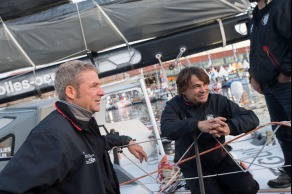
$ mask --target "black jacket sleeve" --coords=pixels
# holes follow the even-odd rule
[[[173,105],[172,105],[168,103],[167,104],[162,114],[161,119],[161,126],[162,136],[165,137],[169,138],[171,140],[176,140],[184,136],[190,135],[190,136],[194,135],[194,134],[198,128],[198,123],[195,119],[191,118],[187,118],[187,119],[180,118],[180,116],[178,111],[174,109]]]
[[[279,7],[276,12],[274,20],[274,23],[280,35],[286,39],[287,39],[287,43],[290,45],[289,48],[289,49],[285,56],[283,64],[281,64],[281,73],[287,76],[291,76],[291,0],[283,0],[278,2],[276,2],[280,4]]]
[[[37,132],[31,134],[24,143],[19,150],[12,159],[2,171],[0,175],[0,193],[23,194],[21,193],[35,192],[39,190],[47,189],[52,185],[62,181],[67,175],[72,165],[70,158],[67,154],[68,154],[68,147],[64,144],[64,140],[56,134],[53,134],[49,132]]]
[[[227,116],[227,123],[229,126],[231,131],[231,135],[232,135],[236,136],[250,131],[256,128],[259,124],[259,120],[255,113],[253,111],[244,109],[237,104],[232,101],[225,98],[225,104],[226,110],[225,108],[225,113]]]
[[[128,143],[127,136],[121,136],[113,134],[108,134],[110,135],[104,136],[105,149],[108,151],[115,147],[121,146],[125,146],[129,144]]]

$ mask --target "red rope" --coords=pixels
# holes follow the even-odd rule
[[[257,128],[249,132],[239,136],[223,144],[223,146],[225,146],[235,141],[253,133],[267,126],[274,125],[280,125],[285,126],[291,128],[291,125],[281,122],[271,122],[264,125],[260,126]],[[156,174],[154,173],[159,173],[168,168],[170,167],[168,167],[166,168],[160,169],[156,171],[152,172],[148,174],[134,179],[120,184],[120,186],[124,186],[132,183],[139,180],[151,175]],[[183,160],[177,164],[172,164],[171,167],[173,167],[177,165],[180,165],[191,160],[195,159],[197,157],[196,155],[191,157],[190,157],[184,160]],[[221,145],[218,146],[213,148],[209,150],[203,152],[199,154],[201,156],[207,154],[220,148],[221,148]]]

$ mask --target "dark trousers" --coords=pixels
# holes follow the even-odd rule
[[[281,84],[277,83],[271,87],[263,87],[263,89],[266,101],[269,111],[271,119],[271,121],[279,122],[280,121],[291,121],[291,83],[285,84]],[[281,146],[284,156],[285,161],[285,165],[291,165],[291,128],[285,127],[280,127],[276,135],[279,142]],[[291,167],[286,167],[288,168],[284,168],[284,169],[291,178]],[[275,130],[277,126],[273,126],[274,131]]]
[[[251,174],[242,172],[242,173],[220,176],[209,178],[204,178],[204,182],[206,194],[257,194],[259,189],[259,185],[256,180],[254,180]],[[236,172],[242,170],[238,166],[230,157],[226,157],[217,167],[212,170],[203,169],[204,176]],[[187,168],[183,168],[182,171],[185,178],[190,178],[199,177],[196,168],[196,162],[195,162]],[[187,181],[187,185],[191,191],[192,194],[200,194],[199,180],[191,180]]]

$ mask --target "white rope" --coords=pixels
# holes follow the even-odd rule
[[[220,1],[223,3],[224,3],[229,6],[239,11],[239,12],[243,12],[247,11],[239,7],[238,6],[231,3],[225,0],[217,0]]]
[[[252,170],[248,171],[251,172],[253,172],[265,170],[276,170],[280,168],[292,167],[290,166],[292,165],[284,165],[286,166],[270,167],[265,167]],[[244,173],[241,171],[237,171],[235,172],[226,173],[216,174],[212,175],[204,176],[204,178],[210,178],[215,177],[226,176],[234,174]],[[192,180],[196,180],[200,177],[194,177],[190,178],[177,179],[177,181],[183,181]],[[139,185],[153,185],[158,183],[155,182],[150,182],[146,183],[136,183]],[[127,187],[127,185],[122,186],[125,187]],[[158,192],[160,191],[155,191]]]
[[[220,29],[222,37],[223,47],[224,49],[226,47],[227,43],[226,35],[223,23],[221,19],[217,19],[217,20],[219,24]]]
[[[116,32],[124,41],[128,47],[128,48],[130,52],[130,44],[128,40],[126,38],[118,28],[108,15],[103,9],[100,5],[93,0],[92,1],[100,11],[102,14],[106,19],[112,27]]]
[[[155,56],[158,61],[163,73],[165,77],[165,80],[167,85],[167,89],[171,96],[174,97],[174,95],[169,88],[169,83],[167,78],[167,74],[165,69],[163,65],[162,59],[160,58],[162,58],[162,54],[156,54],[156,56]]]
[[[2,23],[5,30],[8,35],[17,48],[25,58],[30,64],[33,68],[33,72],[35,80],[35,83],[37,83],[36,80],[36,65],[30,57],[22,47],[10,31],[6,24],[5,23],[0,16],[0,22]],[[42,95],[42,93],[38,84],[35,84],[35,87],[39,95]]]
[[[126,154],[122,153],[124,157],[125,157],[138,168],[143,172],[149,176],[153,179],[159,184],[161,184],[161,182],[155,178],[143,169],[140,167],[133,161],[128,157],[127,158]]]
[[[34,69],[34,70],[36,69],[36,65],[35,64],[29,56],[18,42],[12,34],[5,23],[0,16],[0,20],[2,23],[4,28],[8,35],[11,39],[12,41],[16,46],[22,54],[27,60]]]
[[[231,158],[235,163],[242,171],[242,172],[246,172],[245,171],[242,166],[238,163],[239,162],[235,160],[233,156],[222,144],[217,138],[213,136],[214,138],[225,151]]]
[[[235,174],[244,173],[241,171],[236,171],[234,172],[230,172],[226,173],[216,174],[212,175],[204,176],[204,178],[210,178],[214,177],[225,176]],[[286,165],[284,166],[275,167],[267,168],[269,167],[261,168],[248,171],[250,172],[265,170],[278,169],[280,168],[291,167],[291,165]],[[198,177],[192,177],[194,178],[190,178],[178,179],[179,180],[183,180],[181,181],[188,180],[195,180],[200,178]]]
[[[88,51],[88,48],[86,39],[83,26],[81,17],[80,12],[78,5],[78,3],[76,3],[76,7],[79,19],[81,29],[84,43],[86,51]]]
[[[276,133],[279,129],[281,126],[282,125],[278,125],[276,129],[275,128],[274,132],[268,140],[261,149],[256,156],[252,162],[246,170],[247,172],[249,170],[255,161],[262,152],[264,149],[269,143],[276,135]]]
[[[186,47],[182,47],[181,49],[180,47],[180,51],[178,55],[175,60],[175,64],[179,65],[180,67],[181,63],[181,60],[179,59],[181,59],[183,55],[186,51],[187,50]]]
[[[63,58],[57,60],[49,64],[58,63],[65,60],[69,58],[71,59],[72,57],[84,52],[88,52],[86,50],[82,50],[82,51],[77,52],[71,55],[69,55]],[[76,57],[77,59],[80,58],[85,57],[88,55],[84,55],[82,56]]]
[[[162,140],[169,140],[166,138],[161,138],[159,139],[155,139],[146,141],[140,142],[134,144],[122,146],[116,147],[114,148],[124,148],[129,147],[134,145],[138,145],[151,142]]]

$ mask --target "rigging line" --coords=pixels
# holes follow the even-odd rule
[[[253,166],[257,166],[263,168],[268,169],[269,167],[258,164],[253,164]],[[248,164],[251,164],[251,162],[245,161],[241,161]]]
[[[116,25],[108,15],[103,9],[100,5],[93,0],[92,1],[100,11],[102,14],[106,19],[119,36],[123,39],[126,44],[128,48],[129,52],[131,52],[131,46],[128,40],[127,39],[118,28]]]
[[[255,161],[262,152],[264,149],[269,143],[276,135],[277,132],[281,126],[282,125],[278,125],[277,128],[276,128],[271,136],[261,149],[253,160],[252,162],[246,170],[247,172],[249,170]]]
[[[87,44],[87,43],[84,30],[82,21],[80,12],[79,8],[78,3],[76,3],[76,7],[79,19],[81,30],[82,34],[85,47],[86,51],[89,51]]]
[[[190,150],[191,150],[195,143],[195,141],[194,141],[183,155],[175,165],[172,170],[166,177],[167,178],[171,175],[178,166],[179,162],[183,160],[184,157],[185,159],[185,157]],[[197,139],[198,141],[199,139],[203,133],[204,132],[201,132]]]
[[[217,174],[204,176],[204,178],[210,178],[214,177],[225,176],[235,174],[244,173],[241,171],[236,171],[234,172],[223,173]],[[248,172],[252,172],[266,170],[278,169],[282,167],[272,167],[270,168],[262,168],[251,170]],[[200,178],[198,177],[195,177],[191,178],[177,179],[180,181],[192,180],[196,180]],[[290,165],[281,166],[283,167],[283,168],[292,166]]]
[[[181,64],[181,59],[183,55],[186,51],[187,50],[186,47],[181,47],[180,50],[180,52],[176,58],[174,63],[177,64],[179,64],[179,61]]]
[[[180,170],[178,170],[169,181],[165,186],[165,187],[161,189],[158,193],[158,194],[162,194],[162,192],[164,192],[173,182],[175,178],[180,172]]]
[[[221,2],[226,4],[231,7],[239,11],[240,12],[245,12],[245,10],[240,8],[240,7],[237,6],[225,0],[219,0],[217,1],[221,1]],[[247,7],[246,9],[248,9]]]
[[[269,168],[265,167],[252,170],[248,171],[251,172],[253,172],[265,170],[274,170],[272,169],[276,170],[282,167],[282,168],[291,167],[291,165],[284,165],[286,166],[273,167]],[[230,174],[225,173],[219,174],[209,175],[203,177],[205,178],[210,178],[214,177],[225,176],[233,174],[237,174],[242,173],[241,171],[237,171],[235,172],[230,172]],[[192,177],[194,178],[189,178],[179,179],[176,181],[178,181],[195,180],[199,178],[197,177]],[[158,184],[156,183],[149,182],[147,183],[137,183],[137,185],[149,185]],[[129,185],[124,185],[124,187],[131,186]]]
[[[166,138],[161,138],[159,139],[155,139],[146,141],[140,142],[134,144],[122,146],[114,147],[117,148],[123,148],[130,147],[130,146],[142,144],[151,142],[155,141],[164,140],[169,140]]]
[[[292,128],[291,127],[291,123],[290,125],[286,122],[270,122],[264,125],[259,126],[251,131],[241,135],[223,144],[225,146],[235,141],[253,133],[260,130],[261,129],[268,126],[273,125],[280,125],[288,127]],[[144,176],[139,177],[129,181],[125,182],[119,185],[121,186],[126,185],[141,179],[146,177],[148,177],[144,175]],[[207,154],[220,148],[221,148],[221,146],[217,146],[201,153],[200,154],[201,156]],[[196,158],[196,156],[193,156],[181,161],[178,165],[182,164],[188,161],[192,160]],[[148,173],[152,175],[153,174],[161,172],[168,168],[163,168],[165,169],[160,169],[156,171],[150,173]],[[173,166],[177,164],[172,165]]]
[[[248,159],[253,158],[258,154],[256,152],[255,154],[251,154],[253,155],[248,156],[238,159],[240,161],[244,161]],[[281,147],[279,146],[274,146],[270,148],[268,148],[262,151],[262,153],[268,152],[268,151]]]
[[[19,50],[24,56],[28,61],[33,68],[36,69],[36,65],[35,64],[29,56],[18,42],[12,34],[5,23],[0,16],[0,22],[2,22],[4,28],[8,35],[11,39],[12,41],[16,46]]]
[[[226,47],[227,43],[226,35],[223,23],[221,19],[217,19],[217,20],[219,24],[220,29],[222,37],[223,47],[224,49]]]
[[[226,146],[223,146],[221,142],[215,137],[213,135],[213,137],[219,144],[226,152],[236,164],[242,171],[242,172],[246,172],[245,171],[242,166],[238,163],[239,162],[235,160],[233,156],[225,147]]]
[[[37,83],[36,80],[36,65],[30,57],[22,47],[20,44],[13,35],[9,29],[6,24],[2,19],[0,16],[0,21],[2,24],[6,32],[11,39],[13,43],[14,43],[17,48],[25,58],[30,64],[33,68],[33,72],[35,80],[35,83]],[[38,84],[35,84],[35,87],[39,95],[42,95],[42,93]]]
[[[160,66],[165,77],[165,79],[167,86],[167,90],[173,98],[174,96],[174,95],[169,88],[169,83],[167,78],[167,74],[165,69],[163,65],[163,63],[161,59],[162,58],[162,54],[156,54],[155,58],[158,60]]]
[[[72,54],[65,57],[52,62],[49,64],[58,63],[59,63],[65,60],[70,60],[73,58],[70,58],[84,52],[87,52],[87,50],[83,50]],[[87,56],[88,55],[81,55],[83,56],[74,57],[77,59]]]
[[[187,67],[190,67],[192,65],[188,57],[186,55],[185,59],[187,62]]]
[[[147,172],[136,164],[136,163],[129,158],[126,154],[122,153],[124,156],[125,157],[137,167],[146,174],[153,179],[159,184],[161,184],[161,182],[159,181]]]
[[[257,131],[268,126],[273,125],[280,125],[288,127],[292,128],[291,127],[291,125],[286,124],[288,123],[282,122],[272,122],[268,123],[264,125],[260,126],[255,129],[248,132],[239,136],[238,136],[235,138],[229,141],[224,143],[223,146],[225,146],[231,143],[236,141],[236,140],[240,139]],[[204,155],[209,153],[220,148],[222,146],[219,146],[215,147],[201,153],[201,155]],[[182,161],[181,160],[181,164],[185,162],[189,161],[196,158],[196,156],[192,156],[194,157],[191,157]]]

